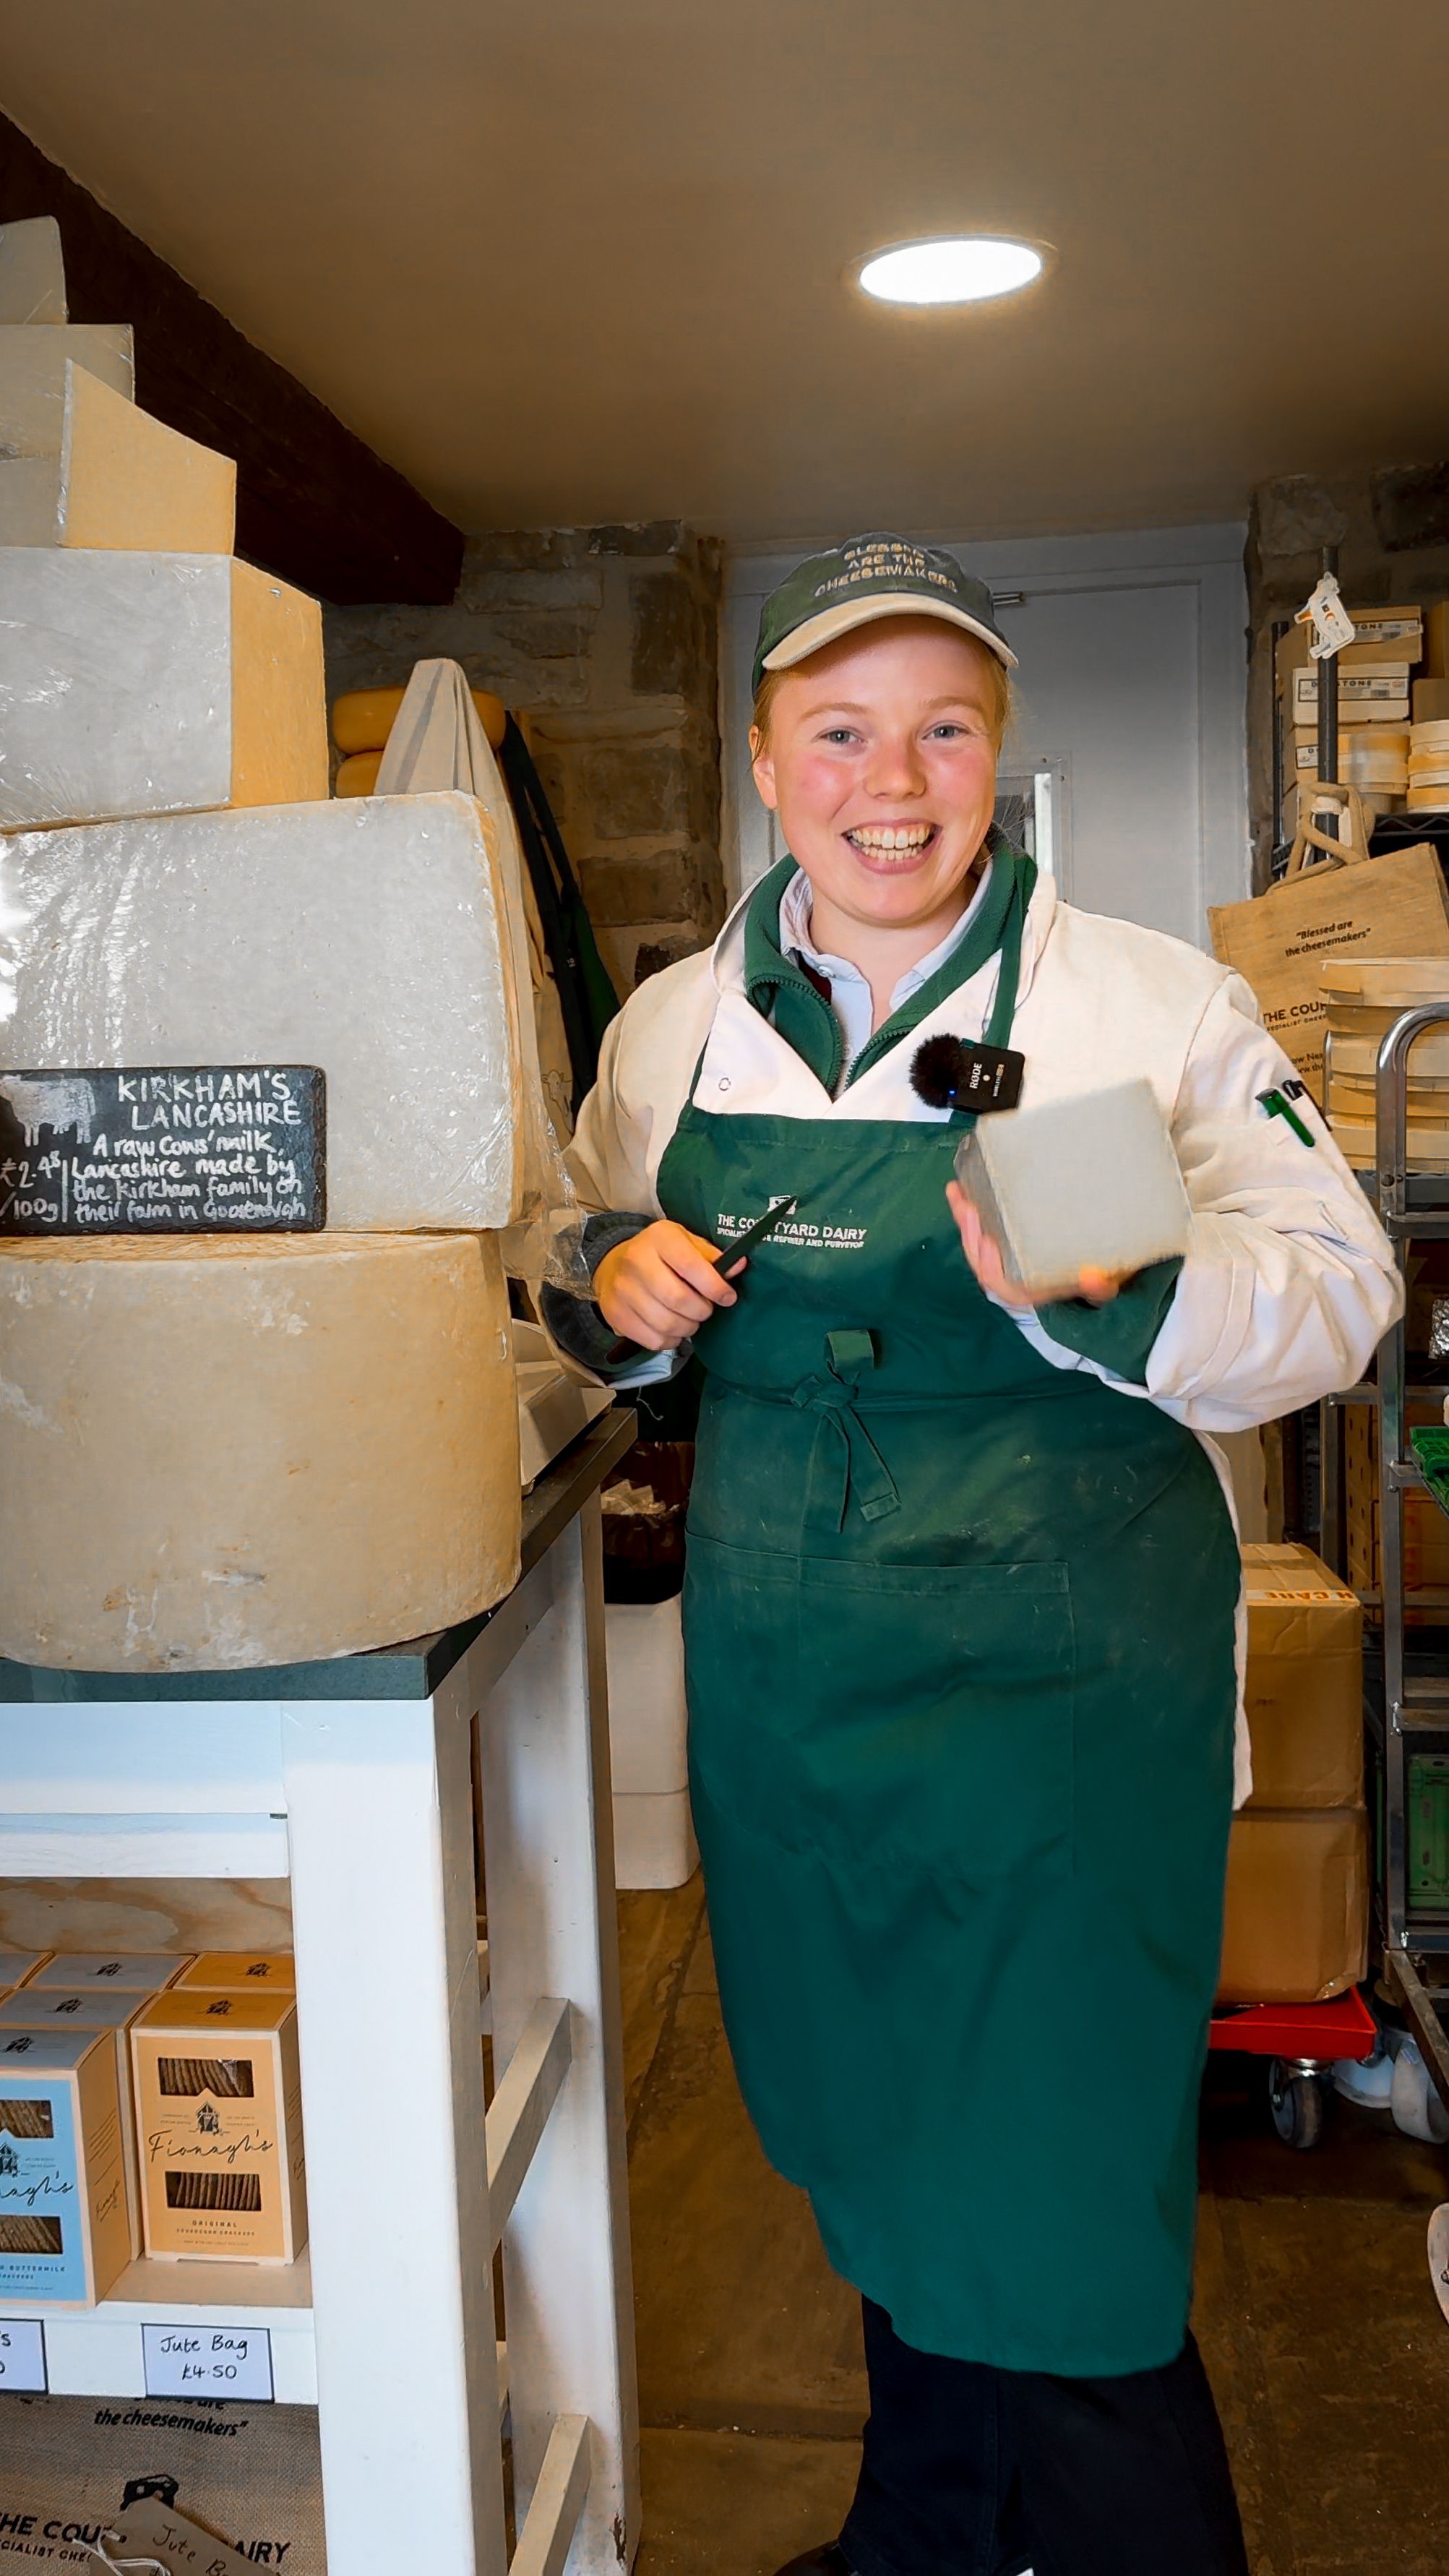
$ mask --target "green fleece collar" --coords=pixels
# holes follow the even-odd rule
[[[743,972],[746,996],[808,1066],[832,1097],[836,1096],[842,1071],[843,1038],[834,1010],[796,961],[782,953],[779,935],[780,902],[798,867],[787,855],[757,885],[745,915]],[[987,894],[963,939],[913,997],[876,1031],[851,1068],[851,1083],[982,967],[998,951],[1018,869],[1026,872],[1025,899],[1029,901],[1036,874],[1034,862],[1015,853],[999,837],[993,849]]]

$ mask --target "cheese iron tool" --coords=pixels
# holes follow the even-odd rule
[[[798,1204],[798,1197],[792,1195],[777,1202],[741,1234],[720,1249],[719,1269],[726,1277],[740,1259],[746,1257],[774,1232],[780,1224],[793,1214]]]
[[[779,1201],[727,1245],[720,1247],[719,1267],[722,1275],[728,1275],[739,1261],[745,1258],[794,1212],[798,1204],[798,1196],[792,1195]],[[608,1355],[608,1365],[616,1366],[633,1357],[640,1346],[626,1339],[615,1342]]]

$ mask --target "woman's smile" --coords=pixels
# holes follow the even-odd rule
[[[888,873],[898,873],[920,863],[932,853],[940,836],[940,824],[921,820],[862,824],[846,827],[843,836],[854,852],[866,865]]]

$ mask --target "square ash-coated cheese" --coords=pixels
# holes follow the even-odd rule
[[[1148,1082],[1136,1079],[1092,1092],[981,1118],[957,1154],[957,1174],[1002,1252],[1008,1278],[1040,1294],[1073,1294],[1083,1268],[1126,1275],[1187,1249],[1192,1217],[1168,1128]]]
[[[315,602],[271,576],[225,555],[20,546],[0,551],[0,827],[8,831],[101,819],[326,798],[328,767],[320,610]]]
[[[493,1605],[517,1579],[521,1513],[516,1396],[508,1351],[506,1285],[496,1242],[473,1234],[29,1241],[0,1244],[0,1335],[6,1398],[0,1406],[0,1655],[28,1665],[155,1674],[286,1664],[366,1651],[451,1625]]]
[[[286,807],[38,833],[1,842],[0,985],[14,1005],[0,1025],[0,1071],[85,1065],[310,1064],[326,1073],[329,1226],[360,1231],[439,1226],[503,1229],[522,1213],[521,1081],[517,1015],[496,838],[478,802],[457,792]]]

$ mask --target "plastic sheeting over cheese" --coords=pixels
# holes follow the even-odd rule
[[[67,317],[67,303],[60,229],[55,217],[43,216],[0,225],[0,325],[65,324]]]
[[[224,555],[19,547],[0,550],[0,828],[12,830],[105,818],[326,798],[328,767],[320,610],[316,603],[273,577]],[[32,334],[58,342],[62,332]]]
[[[74,362],[129,401],[134,393],[133,333],[129,324],[66,325],[38,324],[26,326],[0,326],[0,458],[56,454],[61,440],[67,365]]]
[[[328,1225],[360,1232],[433,1226],[502,1229],[522,1214],[524,1181],[517,1007],[496,833],[474,798],[454,793],[262,809],[13,836],[0,844],[0,1071],[55,1066],[275,1063],[319,1065],[327,1077]]]
[[[27,1664],[92,1671],[183,1672],[283,1664],[365,1651],[445,1627],[492,1606],[518,1578],[520,1498],[516,1396],[508,1355],[506,1287],[496,1244],[468,1235],[14,1243],[0,1247],[0,1655]]]

